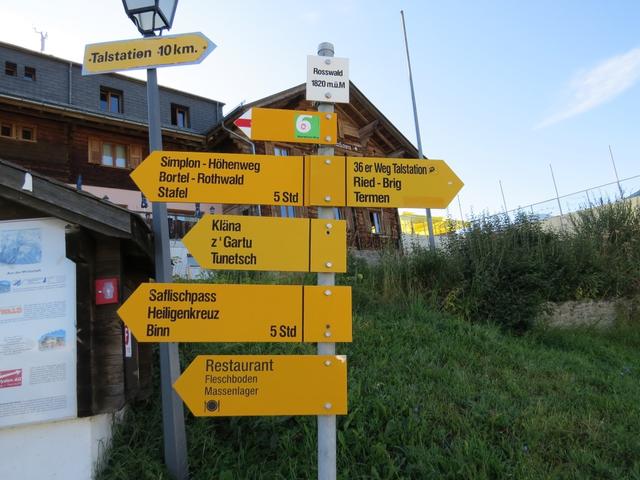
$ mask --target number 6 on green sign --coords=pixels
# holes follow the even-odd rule
[[[295,138],[309,138],[318,139],[320,136],[320,118],[317,116],[303,114],[295,116]]]

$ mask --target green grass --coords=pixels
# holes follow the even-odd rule
[[[572,479],[583,478],[640,479],[640,329],[632,325],[606,332],[535,330],[518,337],[505,333],[497,327],[469,323],[429,309],[419,299],[400,302],[359,303],[354,318],[354,343],[338,345],[338,352],[348,354],[349,376],[349,414],[338,419],[338,470],[340,479],[497,479]],[[303,479],[316,477],[316,417],[197,418],[186,412],[191,479]],[[113,447],[100,480],[168,478],[162,464],[162,432],[160,407],[158,398],[132,408],[115,435]],[[183,367],[198,353],[316,353],[312,345],[262,344],[183,344]]]

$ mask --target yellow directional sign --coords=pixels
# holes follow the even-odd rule
[[[337,144],[337,113],[316,112],[261,108],[255,107],[248,110],[240,117],[234,123],[246,136],[253,140],[279,141],[296,143]]]
[[[307,182],[306,198],[310,204],[346,205],[352,207],[439,208],[446,208],[463,186],[462,182],[443,160],[413,160],[389,158],[347,157],[334,157],[318,156],[305,158],[310,169],[311,180]],[[338,176],[345,180],[346,186],[343,194],[335,187]],[[324,181],[313,181],[322,178],[333,178],[331,183]]]
[[[326,272],[346,272],[346,222],[342,220],[324,220],[301,218],[257,217],[222,215],[205,215],[184,237],[183,242],[200,266],[209,269],[279,271]]]
[[[189,366],[173,385],[175,390],[195,416],[259,416],[282,415],[343,415],[347,413],[347,374],[346,357],[329,355],[199,355]]]
[[[240,204],[413,208],[446,208],[464,184],[443,160],[415,160],[383,158],[323,156],[285,156],[155,151],[130,175],[142,192],[152,201],[191,202]]]
[[[192,202],[242,204],[285,205],[303,206],[303,171],[304,157],[300,156],[280,157],[282,156],[217,153],[153,151],[130,175],[139,188],[151,201],[170,202]]]
[[[83,63],[82,75],[89,75],[128,70],[201,63],[200,62],[217,46],[201,33],[197,32],[184,34],[109,42],[86,45]]]
[[[188,284],[170,283],[145,283],[140,285],[118,310],[118,314],[139,342],[350,342],[352,338],[351,321],[351,287],[337,286]]]

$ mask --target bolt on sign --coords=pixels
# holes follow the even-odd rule
[[[230,416],[343,415],[347,413],[347,378],[346,357],[339,355],[199,355],[189,366],[173,385],[175,390],[195,416]]]
[[[307,55],[307,64],[306,100],[322,102],[341,103],[349,103],[349,58],[330,57]]]
[[[261,108],[253,107],[233,122],[249,139],[258,140],[278,141],[296,143],[327,144],[337,144],[337,113],[327,113]]]
[[[199,32],[192,33],[109,42],[86,45],[83,63],[82,75],[88,75],[129,70],[193,64],[200,63],[217,46],[203,34]]]
[[[235,270],[321,272],[346,272],[346,222],[342,220],[324,220],[299,218],[257,217],[207,214],[184,236],[183,243],[201,267],[210,269]]]
[[[143,193],[152,201],[193,202],[215,202],[231,204],[247,204],[309,206],[333,206],[399,208],[446,208],[464,184],[443,160],[323,156],[289,156],[177,152],[155,151],[132,172],[131,177]]]

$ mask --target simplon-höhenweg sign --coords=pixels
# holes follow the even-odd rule
[[[152,201],[309,206],[335,206],[397,208],[446,208],[464,184],[443,160],[430,160],[360,157],[318,156],[285,156],[190,152],[154,151],[132,172],[131,177],[145,195]]]

